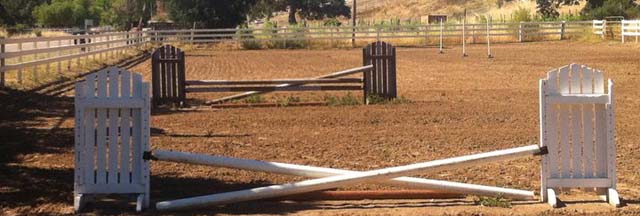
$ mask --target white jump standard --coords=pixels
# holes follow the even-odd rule
[[[596,192],[612,205],[618,207],[620,203],[616,189],[616,165],[615,160],[616,154],[614,137],[615,133],[614,125],[613,82],[608,79],[608,92],[605,94],[605,85],[602,72],[583,65],[571,64],[549,72],[547,78],[540,81],[540,133],[541,145],[549,147],[549,154],[543,157],[541,175],[541,199],[554,207],[558,207],[555,189],[560,188],[596,188]]]

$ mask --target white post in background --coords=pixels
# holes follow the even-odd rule
[[[5,46],[4,37],[0,37],[0,78],[0,87],[5,87],[6,84],[4,83],[6,82],[5,77],[5,71],[6,73],[5,66],[5,60],[4,56],[5,50]]]
[[[518,34],[518,38],[519,42],[523,42],[523,24],[521,21],[519,24]]]
[[[603,20],[602,27],[602,33],[601,35],[603,40],[606,39],[607,22],[606,20]]]
[[[491,18],[489,15],[487,18],[486,32],[487,34],[486,39],[487,37],[487,42],[488,58],[493,58],[492,54],[491,53],[490,33],[491,23]]]
[[[194,31],[196,26],[196,22],[193,22],[193,25],[191,31],[191,36],[190,40],[192,46],[193,45],[194,35]]]
[[[567,22],[563,21],[561,23],[560,29],[561,27],[560,32],[560,40],[563,40],[564,38],[565,33],[566,23]]]
[[[462,30],[462,55],[463,57],[467,57],[468,56],[466,52],[466,9],[465,9],[463,21]]]
[[[19,84],[23,84],[22,76],[23,74],[23,69],[21,66],[18,70],[17,75],[17,80]],[[18,44],[18,52],[21,52],[22,50],[22,44],[20,41]],[[18,59],[18,63],[22,63],[22,56],[19,56]]]
[[[36,65],[33,67],[32,74],[32,80],[36,83],[38,83],[39,82],[38,77],[38,73],[37,71],[38,65]],[[38,48],[38,43],[36,40],[33,44],[33,49],[37,50]],[[35,52],[34,57],[35,61],[39,60],[38,59],[38,54],[36,53]]]
[[[443,31],[444,27],[443,20],[441,17],[440,22],[440,32],[439,43],[440,41],[439,53],[441,54],[445,53],[443,51]]]

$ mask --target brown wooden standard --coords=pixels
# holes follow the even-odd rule
[[[185,84],[185,59],[183,51],[175,47],[169,45],[165,45],[155,50],[152,56],[152,89],[154,105],[170,103],[184,103],[186,99]]]
[[[373,70],[364,74],[364,88],[365,98],[375,95],[387,99],[393,99],[397,97],[396,80],[396,50],[394,46],[385,42],[378,41],[366,46],[363,50],[363,65],[373,65]]]

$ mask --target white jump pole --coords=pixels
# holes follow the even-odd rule
[[[156,150],[151,153],[156,160],[200,165],[231,168],[280,174],[318,178],[340,175],[360,173],[359,171],[343,170],[339,169],[318,167],[283,163],[234,158],[191,153]],[[534,193],[530,191],[507,188],[496,187],[447,181],[408,177],[400,177],[394,179],[381,181],[380,183],[398,187],[444,191],[454,193],[469,194],[485,196],[496,196],[501,195],[508,198],[517,199],[534,199]]]
[[[416,174],[427,171],[433,172],[447,170],[455,168],[502,160],[517,158],[535,154],[545,153],[537,144],[528,146],[496,151],[438,160],[408,165],[342,175],[321,178],[286,184],[255,188],[247,190],[208,195],[169,201],[158,202],[155,207],[159,210],[170,210],[226,204],[245,201],[276,197],[341,187],[360,183],[376,181],[408,175]]]
[[[487,42],[488,58],[493,58],[492,54],[491,53],[490,33],[491,23],[491,18],[489,15],[487,18],[486,34],[487,32]]]

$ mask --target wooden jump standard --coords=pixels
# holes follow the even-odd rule
[[[186,93],[227,92],[244,92],[208,101],[205,104],[215,104],[259,94],[277,91],[353,91],[362,90],[364,99],[366,104],[369,96],[376,95],[386,99],[392,99],[397,97],[396,82],[396,58],[395,47],[384,42],[374,42],[363,49],[363,62],[364,66],[310,78],[292,79],[257,80],[185,80],[184,54],[180,49],[167,45],[158,48],[152,56],[153,101],[155,105],[167,103],[186,103]],[[363,73],[362,78],[341,78],[353,74]]]

